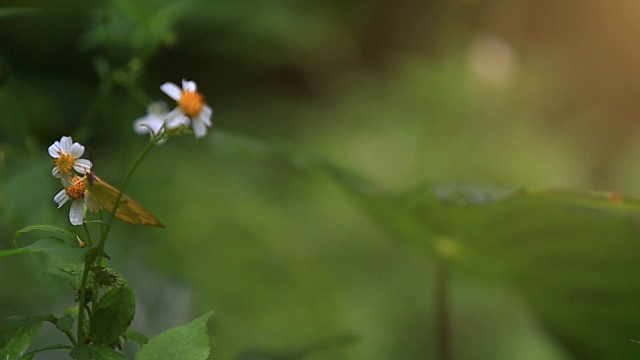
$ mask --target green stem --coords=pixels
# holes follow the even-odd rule
[[[107,238],[115,218],[116,211],[119,205],[123,195],[124,191],[128,184],[132,176],[134,171],[138,166],[143,159],[156,144],[157,144],[158,140],[157,138],[152,138],[146,146],[138,156],[133,163],[126,174],[121,185],[117,196],[114,202],[113,208],[108,219],[101,237],[100,241],[98,245],[98,263],[100,262],[104,248],[105,244]]]
[[[73,347],[76,347],[77,345],[77,343],[71,331],[69,330],[64,330],[65,335],[68,337]]]
[[[439,360],[453,360],[452,341],[452,337],[449,302],[449,277],[448,260],[443,254],[438,254],[438,258],[436,262],[436,287],[435,291],[437,320],[436,320],[437,356]]]
[[[82,137],[88,137],[91,131],[91,127],[93,120],[97,115],[102,107],[105,107],[104,103],[105,104],[113,86],[111,80],[108,78],[103,78],[101,82],[100,81],[100,86],[95,97],[92,101],[85,113],[80,122],[80,126],[75,132],[74,136],[79,135]]]
[[[119,83],[131,96],[134,99],[141,105],[146,106],[154,101],[154,100],[143,91],[134,83],[127,79],[125,80],[121,80]]]
[[[83,221],[83,225],[86,235],[86,242],[89,248],[91,248],[93,245],[90,232],[86,223],[84,222]]]
[[[95,249],[95,257],[91,256],[86,256],[80,285],[78,313],[77,336],[79,345],[83,346],[85,342],[86,336],[84,332],[85,312],[85,308],[87,308],[86,294],[86,290],[89,272],[94,263],[100,264],[104,253],[104,247],[115,218],[116,211],[120,203],[123,193],[129,182],[133,173],[142,160],[159,141],[167,135],[163,134],[152,138],[146,146],[138,156],[130,167],[124,178],[107,222],[102,228],[100,241],[98,245]]]
[[[77,335],[78,343],[81,347],[85,343],[84,320],[85,311],[84,310],[86,306],[86,287],[89,271],[92,264],[92,260],[89,256],[85,255],[85,262],[81,279],[78,297],[78,314]]]
[[[54,345],[48,346],[38,349],[22,354],[23,355],[19,358],[29,358],[29,354],[30,355],[40,352],[49,350],[62,349],[73,349],[73,348],[67,345],[57,344],[59,345]]]

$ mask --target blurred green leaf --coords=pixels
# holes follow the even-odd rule
[[[105,346],[95,345],[91,344],[76,348],[71,351],[71,358],[79,360],[91,359],[94,360],[126,360],[127,357],[109,347]]]
[[[157,360],[169,359],[192,360],[207,360],[210,351],[209,340],[206,329],[206,324],[213,312],[211,311],[204,314],[187,324],[170,329],[150,339],[148,343],[143,346],[141,350],[137,355],[136,360],[146,360],[150,359]]]
[[[58,329],[62,331],[64,331],[71,330],[73,326],[74,322],[74,318],[73,317],[69,315],[65,315],[57,320],[55,324]]]
[[[622,200],[615,196],[612,202],[607,194],[548,191],[536,192],[522,191],[508,199],[483,206],[459,206],[455,205],[425,206],[415,201],[415,211],[427,221],[433,212],[446,213],[446,222],[440,222],[441,235],[457,245],[452,261],[459,268],[477,277],[500,282],[517,289],[521,293],[549,330],[554,334],[579,358],[631,358],[640,350],[626,339],[640,337],[640,312],[636,311],[640,298],[640,279],[634,274],[640,260],[640,250],[638,220],[639,207],[636,201]]]
[[[55,322],[55,317],[49,314],[34,316],[13,316],[6,319],[0,326],[0,356],[4,359],[20,359],[22,354],[30,345],[34,340],[43,322],[46,321]]]
[[[123,335],[124,336],[129,339],[134,341],[141,345],[147,344],[148,340],[149,340],[147,336],[131,328],[127,328]]]
[[[96,12],[93,26],[84,36],[82,44],[85,48],[90,49],[101,48],[104,56],[107,52],[113,60],[122,61],[128,61],[135,57],[139,60],[147,59],[160,47],[170,41],[174,25],[184,13],[188,5],[187,1],[168,1],[163,4],[156,2],[148,4],[117,0],[112,0],[108,6]]]
[[[110,345],[116,342],[121,335],[126,331],[134,317],[135,311],[135,297],[133,289],[127,283],[122,283],[117,286],[112,287],[103,294],[99,299],[92,316],[89,337],[94,344]]]
[[[0,258],[13,255],[32,253],[46,253],[59,256],[66,259],[75,260],[81,259],[87,249],[72,246],[59,239],[48,238],[40,240],[28,246],[16,249],[0,251]]]
[[[555,190],[533,191],[521,188],[468,186],[425,186],[399,193],[383,191],[369,182],[316,156],[276,142],[268,142],[226,133],[216,133],[212,146],[217,150],[260,159],[278,157],[299,169],[320,171],[331,176],[354,197],[369,215],[393,234],[405,240],[408,245],[430,255],[438,253],[451,259],[455,269],[486,281],[502,283],[519,291],[546,327],[572,352],[581,359],[600,358],[631,358],[640,351],[636,345],[626,339],[640,339],[640,311],[636,310],[640,301],[640,277],[634,276],[640,260],[640,202],[612,192],[598,192],[571,190]]]
[[[640,260],[639,228],[637,223],[640,207],[635,200],[623,199],[609,193],[569,191],[528,191],[524,189],[508,189],[484,192],[480,190],[461,192],[449,189],[423,187],[396,197],[390,197],[387,206],[387,216],[376,209],[365,207],[368,213],[413,245],[423,248],[426,242],[450,258],[457,270],[490,282],[502,283],[519,291],[546,327],[572,352],[581,359],[600,358],[628,358],[639,351],[626,339],[640,337],[640,312],[635,310],[640,302],[640,280],[633,275]]]
[[[20,7],[5,7],[0,9],[0,18],[14,17],[19,16],[27,16],[36,15],[42,13],[43,9],[38,8]]]
[[[23,234],[36,230],[49,232],[61,239],[64,240],[66,239],[68,242],[72,242],[76,240],[77,236],[76,234],[65,229],[57,226],[49,225],[31,225],[17,231],[14,235],[13,242],[16,247],[17,238]]]
[[[367,179],[353,172],[343,168],[315,154],[295,147],[280,141],[267,141],[229,132],[217,131],[212,134],[212,151],[228,156],[240,156],[254,160],[263,160],[278,159],[283,160],[296,170],[327,175],[334,179],[342,187],[378,222],[396,235],[410,239],[414,244],[429,252],[430,245],[425,248],[425,238],[432,238],[437,237],[437,228],[424,227],[424,219],[416,217],[411,204],[406,200],[413,198],[413,192],[396,194],[383,189]],[[432,201],[440,203],[435,197]]]
[[[256,349],[246,350],[237,357],[238,360],[301,360],[315,353],[321,352],[329,348],[337,346],[353,344],[357,339],[357,337],[352,335],[345,335],[330,338],[314,342],[297,347],[289,349],[278,351],[263,349]]]

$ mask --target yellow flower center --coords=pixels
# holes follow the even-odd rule
[[[178,104],[182,110],[187,116],[192,117],[198,116],[202,110],[205,104],[203,95],[198,92],[194,92],[184,91],[178,101]]]
[[[71,180],[72,185],[68,187],[65,188],[65,191],[68,196],[73,200],[82,198],[84,195],[86,189],[82,177],[75,175]]]
[[[60,173],[64,174],[69,173],[72,171],[76,158],[72,155],[59,152],[59,156],[58,158],[54,160],[54,165],[58,168]]]

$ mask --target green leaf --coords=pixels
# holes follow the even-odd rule
[[[138,360],[162,360],[166,359],[181,360],[204,360],[208,359],[210,350],[209,339],[206,329],[206,323],[213,312],[210,311],[187,324],[170,329],[150,339],[148,343],[142,347],[136,358]]]
[[[76,348],[71,351],[71,358],[79,360],[126,360],[127,357],[109,347],[91,344],[90,345],[86,345],[79,348]]]
[[[364,207],[374,218],[415,247],[430,248],[449,258],[454,268],[471,277],[493,283],[498,282],[516,290],[522,295],[547,329],[579,359],[602,358],[631,358],[639,351],[626,338],[640,338],[640,313],[636,310],[640,300],[640,277],[634,276],[640,260],[640,232],[636,223],[640,209],[637,201],[621,197],[616,194],[573,191],[529,191],[525,189],[483,190],[477,187],[461,189],[422,188],[387,198],[386,214],[378,208]]]
[[[409,239],[415,245],[427,252],[433,252],[433,247],[425,240],[425,236],[433,238],[437,237],[435,230],[425,226],[423,216],[416,216],[412,204],[409,200],[413,198],[415,191],[397,194],[385,191],[372,182],[317,155],[278,141],[267,141],[229,132],[217,131],[212,134],[212,151],[228,156],[232,155],[239,156],[255,160],[267,160],[276,159],[283,160],[293,168],[300,171],[319,173],[332,178],[371,216],[395,235]],[[441,203],[434,197],[433,202]]]
[[[46,253],[59,256],[66,259],[78,260],[82,258],[86,250],[82,248],[72,246],[59,239],[50,238],[37,241],[28,246],[16,249],[0,251],[0,258],[14,255],[32,253]]]
[[[640,351],[640,347],[626,339],[640,339],[640,277],[636,274],[640,261],[640,201],[624,197],[616,193],[569,190],[532,191],[524,188],[467,186],[425,186],[398,193],[385,191],[368,181],[317,156],[277,142],[268,142],[228,133],[216,132],[213,137],[212,150],[261,160],[277,158],[300,170],[321,172],[330,176],[345,189],[371,218],[409,246],[423,253],[426,257],[445,256],[450,260],[454,271],[490,283],[500,283],[519,292],[547,329],[578,358],[635,358]]]
[[[28,348],[35,338],[39,329],[44,321],[55,322],[55,317],[50,314],[35,316],[13,316],[6,319],[0,326],[0,358],[5,359],[20,359],[21,355]]]
[[[133,319],[135,314],[135,296],[133,290],[126,282],[125,284],[110,288],[105,294],[100,297],[92,316],[89,337],[94,344],[110,345],[116,342],[121,335],[125,332]]]
[[[331,176],[341,185],[357,194],[373,195],[381,193],[381,189],[370,181],[353,172],[338,166],[318,155],[278,141],[267,141],[223,131],[217,131],[212,134],[212,151],[227,155],[241,156],[255,160],[279,159],[285,161],[293,168],[302,171],[323,173]]]
[[[128,328],[123,335],[126,338],[134,341],[141,345],[145,344],[149,341],[148,337],[141,333],[131,328]]]
[[[55,324],[58,329],[62,331],[64,331],[71,330],[74,323],[74,318],[70,315],[66,315],[56,320]]]
[[[18,237],[23,234],[33,231],[45,231],[51,233],[52,237],[58,238],[63,240],[67,240],[67,242],[72,243],[76,241],[77,236],[78,235],[65,229],[57,226],[47,225],[31,225],[15,232],[13,240],[14,246],[17,246],[16,242]]]
[[[43,9],[38,8],[20,7],[5,7],[0,9],[0,18],[4,18],[20,16],[27,16],[36,15],[42,13]]]
[[[297,347],[281,350],[275,350],[258,348],[254,349],[247,349],[237,356],[237,360],[292,360],[305,359],[315,354],[337,346],[343,346],[352,344],[357,341],[357,337],[353,335],[343,335],[320,340]]]

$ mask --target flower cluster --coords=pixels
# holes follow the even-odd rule
[[[175,131],[191,125],[196,138],[200,138],[205,136],[208,128],[212,126],[211,118],[213,111],[205,102],[204,97],[197,89],[196,83],[192,81],[182,80],[182,88],[171,82],[164,83],[160,88],[163,92],[177,102],[177,107],[170,111],[164,102],[157,102],[149,105],[147,115],[134,121],[133,127],[135,132],[139,134],[144,134],[149,133],[153,136],[157,137],[167,131]]]
[[[58,204],[58,208],[62,207],[67,201],[72,200],[71,209],[69,215],[70,222],[74,225],[82,225],[84,221],[85,203],[91,211],[97,211],[98,207],[97,203],[86,188],[82,178],[79,174],[83,175],[91,170],[92,164],[89,160],[79,158],[84,154],[84,147],[76,142],[74,143],[71,137],[63,137],[58,141],[54,142],[48,149],[49,154],[54,158],[54,167],[51,172],[53,176],[60,179],[64,188],[54,196],[54,201]]]
[[[139,134],[151,134],[153,143],[158,144],[166,141],[169,136],[180,134],[184,128],[191,127],[195,136],[199,138],[205,136],[208,128],[212,127],[211,118],[213,111],[204,101],[204,96],[198,92],[196,82],[183,80],[181,88],[175,84],[168,82],[160,86],[161,90],[178,103],[177,107],[170,111],[164,102],[156,102],[149,105],[147,115],[135,120],[133,124],[134,131]],[[48,148],[49,154],[55,159],[52,175],[61,180],[63,189],[55,195],[54,200],[60,209],[67,201],[72,201],[69,218],[72,225],[82,225],[84,221],[84,215],[87,209],[97,212],[101,206],[87,188],[87,181],[85,175],[91,171],[92,163],[88,160],[79,158],[84,154],[84,147],[78,143],[74,143],[71,137],[63,137]]]

